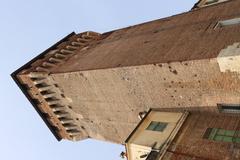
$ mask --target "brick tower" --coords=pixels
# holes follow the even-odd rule
[[[240,0],[208,1],[198,2],[191,11],[170,17],[134,26],[101,34],[93,32],[86,32],[78,34],[72,33],[32,60],[12,74],[13,78],[53,133],[57,139],[80,140],[88,138],[110,141],[116,143],[123,143],[126,138],[139,121],[138,116],[140,112],[144,112],[150,108],[158,108],[191,107],[217,109],[217,104],[240,104],[240,24]]]

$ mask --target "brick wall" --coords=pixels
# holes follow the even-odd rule
[[[207,128],[222,128],[228,130],[239,130],[240,126],[240,121],[239,117],[235,116],[226,115],[220,114],[207,113],[203,114],[193,113],[188,118],[184,124],[182,129],[180,131],[170,147],[169,148],[167,153],[164,158],[166,160],[182,160],[180,159],[188,160],[192,159],[197,160],[195,159],[204,160],[206,159],[211,160],[235,160],[240,159],[240,149],[238,144],[236,144],[225,142],[220,142],[204,139],[203,136]]]

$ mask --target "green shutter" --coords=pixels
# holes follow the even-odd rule
[[[235,131],[231,130],[226,130],[225,135],[226,136],[232,136],[233,137],[235,133]]]
[[[214,128],[208,128],[205,133],[203,138],[216,141],[221,142],[238,143],[240,143],[240,131],[229,130]]]
[[[230,137],[224,136],[222,141],[225,142],[233,142],[233,137]]]
[[[226,130],[222,129],[218,129],[217,134],[220,135],[225,135]]]
[[[208,139],[213,140],[214,140],[214,138],[216,134],[218,131],[218,129],[214,128],[213,128],[210,134]]]
[[[240,138],[233,138],[233,142],[238,143],[240,143]]]
[[[213,138],[213,140],[218,141],[222,141],[223,140],[224,136],[219,135],[221,136],[217,135]]]

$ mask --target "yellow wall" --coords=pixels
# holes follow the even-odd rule
[[[127,150],[128,156],[128,160],[145,160],[144,158],[140,158],[140,156],[147,154],[149,154],[151,151],[151,147],[147,147],[134,144],[128,144],[127,146],[128,152]]]
[[[157,144],[154,149],[159,149],[160,147],[167,139],[176,126],[177,122],[179,121],[183,114],[184,113],[173,113],[167,112],[151,111],[149,114],[138,128],[134,134],[130,139],[127,144],[127,149],[129,160],[137,160],[137,158],[145,153],[149,153],[155,142],[157,142]],[[164,131],[162,132],[147,130],[146,129],[152,121],[163,122],[169,123],[168,124]]]

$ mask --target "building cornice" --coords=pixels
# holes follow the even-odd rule
[[[68,59],[76,54],[80,51],[85,49],[91,42],[97,40],[100,36],[100,34],[93,32],[86,32],[78,34],[72,33],[67,36],[57,43],[33,59],[11,74],[11,76],[38,113],[42,118],[57,140],[65,139],[74,140],[83,139],[89,136],[85,133],[80,132],[80,126],[77,126],[73,117],[74,117],[69,111],[68,107],[67,102],[60,90],[51,78],[50,79],[51,69],[52,69],[64,64]]]

